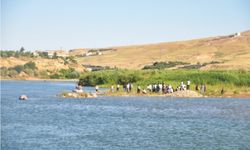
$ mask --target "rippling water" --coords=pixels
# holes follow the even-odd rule
[[[147,149],[153,150],[158,149],[230,149],[250,149],[250,99],[220,99],[198,98],[194,99],[174,98],[152,97],[100,97],[93,99],[63,99],[56,96],[59,92],[70,90],[74,88],[74,82],[54,82],[32,81],[1,81],[1,149],[26,149],[30,150],[39,149],[64,150],[73,149],[138,149],[144,150]],[[29,101],[21,101],[17,98],[22,94],[28,94]],[[85,88],[89,91],[93,91],[93,88]]]

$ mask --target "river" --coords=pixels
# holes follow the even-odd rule
[[[212,149],[250,149],[250,99],[222,98],[184,98],[150,97],[100,97],[92,99],[64,99],[57,96],[60,92],[74,89],[75,83],[71,82],[28,81],[1,81],[1,149],[15,150],[18,149],[26,150],[47,149],[53,150],[86,149],[106,149],[110,150],[125,149],[151,150],[162,149]],[[25,94],[30,98],[26,101],[21,101],[17,98],[22,94]],[[86,87],[85,90],[90,91],[95,91],[90,87]]]

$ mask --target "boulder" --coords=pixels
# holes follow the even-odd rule
[[[19,100],[27,100],[29,98],[25,95],[21,95],[19,98]]]

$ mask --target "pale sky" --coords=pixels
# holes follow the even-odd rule
[[[250,0],[122,0],[28,0],[1,0],[1,49],[8,50],[18,50],[22,45],[26,50],[49,49],[58,49],[61,47],[64,49],[104,47],[125,45],[144,44],[192,39],[220,35],[225,35],[250,29]]]

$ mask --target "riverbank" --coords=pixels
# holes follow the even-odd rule
[[[187,90],[185,91],[179,91],[172,93],[167,94],[153,93],[145,93],[147,94],[139,93],[140,94],[132,92],[131,93],[123,92],[112,92],[92,93],[80,92],[82,93],[70,92],[64,92],[58,95],[61,97],[66,98],[93,98],[99,96],[104,96],[111,97],[115,96],[126,97],[130,96],[137,97],[143,96],[146,97],[179,97],[194,98],[205,97],[199,93],[198,93],[194,91]]]
[[[207,91],[204,96],[204,97],[221,98],[250,98],[250,91],[249,87],[245,86],[241,87],[229,86],[225,86],[225,93],[222,95],[220,92],[221,85],[207,85]],[[110,93],[112,92],[107,92],[104,94],[97,94],[100,96],[169,96],[177,97],[177,96],[175,96],[175,93],[171,95],[171,94],[162,95],[162,94],[153,93],[141,94],[137,94],[136,91],[131,92],[133,93],[121,92],[116,92]],[[11,81],[31,81],[58,82],[78,82],[78,79],[43,79],[37,78],[19,79],[11,79],[1,78],[1,81],[7,80]],[[101,85],[100,87],[108,88],[110,86],[106,85]],[[178,97],[192,97],[193,96],[181,96],[179,94]],[[194,85],[191,85],[191,90],[194,91]]]
[[[195,91],[189,90],[185,90],[187,91],[179,91],[171,93],[166,94],[158,93],[145,93],[147,94],[132,92],[129,93],[125,92],[113,92],[107,91],[109,92],[89,93],[84,93],[86,92],[81,93],[69,92],[64,92],[58,95],[61,97],[66,98],[94,98],[98,96],[113,97],[170,97],[189,98],[203,98],[201,97],[208,98],[250,98],[250,93],[234,94],[216,95],[212,95],[206,96],[208,95],[203,95]]]
[[[126,92],[107,92],[101,95],[108,96],[140,96],[157,97],[184,97],[189,98],[204,97],[203,95],[197,92],[189,90],[185,90],[187,91],[178,91],[171,93],[166,94],[158,93],[144,93],[146,94],[142,93],[139,93],[139,94],[135,92],[128,93]]]

